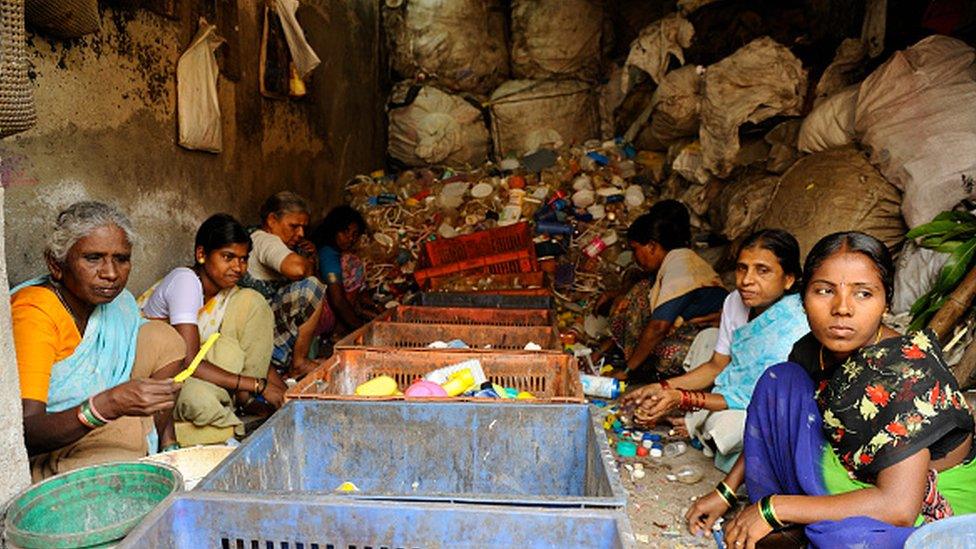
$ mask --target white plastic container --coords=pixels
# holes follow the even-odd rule
[[[622,394],[626,387],[626,383],[613,378],[586,374],[580,376],[584,394],[590,396],[611,399],[616,399]]]

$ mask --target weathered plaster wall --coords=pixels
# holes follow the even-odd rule
[[[143,10],[102,9],[101,32],[65,43],[33,34],[28,42],[39,118],[37,128],[0,142],[1,175],[7,188],[6,215],[7,268],[13,284],[41,272],[43,240],[58,209],[86,197],[116,203],[130,215],[142,237],[134,251],[134,270],[128,287],[137,294],[175,265],[189,261],[195,229],[208,214],[225,210],[252,224],[259,204],[271,193],[290,188],[308,197],[322,210],[341,199],[341,185],[354,174],[380,166],[384,160],[383,105],[376,1],[307,0],[299,11],[299,19],[322,62],[311,77],[308,97],[299,102],[262,99],[257,86],[262,2],[238,0],[241,78],[235,83],[222,76],[218,84],[225,150],[218,155],[181,149],[176,142],[176,63],[196,29],[195,20],[172,21]]]
[[[0,333],[0,415],[3,419],[3,426],[0,430],[0,470],[3,474],[0,478],[0,506],[30,483],[30,478],[26,450],[23,443],[22,412],[19,394],[19,384],[11,330],[3,329]],[[3,242],[0,239],[0,326],[10,325],[10,307],[5,264],[2,260]],[[2,207],[4,200],[4,189],[0,186],[0,223],[4,217]],[[0,238],[4,227],[0,224]]]

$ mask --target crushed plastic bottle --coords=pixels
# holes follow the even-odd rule
[[[686,464],[678,468],[674,473],[674,475],[679,482],[686,484],[694,484],[698,482],[702,479],[703,475],[702,471],[694,465]]]
[[[673,458],[679,456],[683,454],[687,451],[687,444],[682,441],[669,442],[671,443],[666,444],[663,450],[664,456],[668,458]]]

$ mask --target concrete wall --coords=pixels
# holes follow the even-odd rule
[[[36,128],[0,142],[3,180],[7,188],[6,213],[7,268],[13,284],[43,271],[41,256],[45,236],[58,210],[76,200],[90,198],[113,202],[129,213],[142,237],[134,252],[134,270],[128,287],[137,294],[170,269],[191,259],[192,238],[200,221],[213,212],[226,211],[246,222],[256,222],[257,207],[270,193],[289,188],[310,198],[320,210],[340,200],[342,184],[353,175],[380,167],[384,158],[383,101],[377,1],[365,0],[306,0],[298,17],[322,62],[312,75],[308,96],[302,101],[268,100],[258,94],[258,67],[262,2],[238,0],[240,78],[235,83],[222,75],[218,84],[225,150],[219,155],[182,149],[176,145],[176,62],[196,31],[196,14],[186,9],[178,22],[141,10],[103,8],[100,33],[65,42],[31,34],[28,46],[39,117]]]
[[[19,393],[19,380],[16,365],[12,334],[9,329],[0,329],[0,416],[4,419],[0,434],[0,469],[3,473],[0,483],[0,506],[31,482],[26,451],[23,441],[22,408]],[[10,307],[5,264],[3,260],[3,241],[0,239],[0,326],[10,326]],[[0,222],[3,220],[4,189],[0,186]],[[2,239],[3,227],[0,223],[0,237]],[[0,547],[4,543],[0,539]]]

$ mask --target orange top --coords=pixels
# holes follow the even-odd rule
[[[51,371],[55,363],[71,355],[81,341],[81,336],[71,315],[52,290],[37,285],[18,290],[11,298],[11,308],[14,339],[22,398],[47,402]]]

